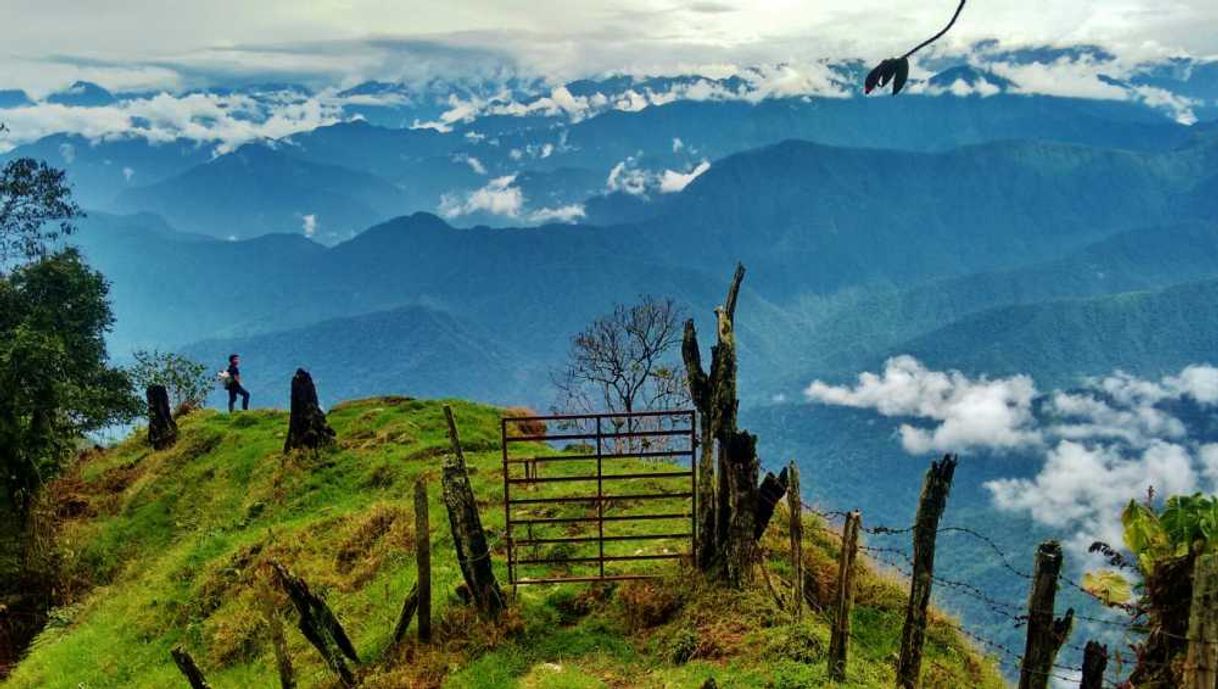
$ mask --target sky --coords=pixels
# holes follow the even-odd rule
[[[955,9],[955,0],[499,0],[394,1],[386,0],[212,0],[196,2],[177,0],[3,0],[0,4],[0,27],[6,27],[0,51],[0,87],[21,87],[37,96],[83,78],[113,89],[179,89],[225,82],[275,80],[349,85],[369,78],[412,80],[452,72],[506,70],[558,80],[614,71],[659,74],[757,64],[846,56],[872,61],[903,51],[939,29]],[[1218,56],[1218,4],[1210,0],[970,0],[946,45],[961,48],[983,38],[999,38],[1007,45],[1097,43],[1130,58],[1180,54]]]

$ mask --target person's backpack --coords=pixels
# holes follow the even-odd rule
[[[227,370],[220,370],[217,375],[217,382],[221,389],[228,390],[232,383],[232,378],[230,374]]]

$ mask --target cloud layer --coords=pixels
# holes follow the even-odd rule
[[[805,389],[806,398],[817,403],[871,409],[884,416],[903,419],[898,428],[902,448],[913,454],[932,452],[1027,452],[1040,456],[1044,463],[1033,477],[995,480],[986,484],[998,509],[1028,513],[1038,521],[1068,531],[1082,548],[1097,539],[1120,544],[1119,514],[1128,500],[1145,496],[1151,488],[1160,496],[1201,491],[1218,492],[1218,443],[1207,442],[1201,429],[1190,428],[1189,419],[1174,411],[1182,405],[1204,410],[1218,404],[1218,367],[1192,364],[1176,374],[1151,381],[1121,372],[1084,380],[1077,389],[1040,393],[1029,376],[992,379],[968,376],[958,371],[933,371],[909,355],[891,358],[880,373],[861,373],[853,385],[832,385],[816,380]]]

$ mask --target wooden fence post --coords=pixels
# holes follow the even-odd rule
[[[481,614],[487,617],[497,619],[505,606],[503,594],[494,575],[489,547],[483,529],[467,471],[458,431],[451,407],[445,404],[444,408],[453,455],[445,460],[442,471],[443,494],[449,517],[458,563],[472,599]]]
[[[792,576],[792,595],[794,607],[794,615],[796,620],[801,619],[804,605],[803,544],[802,520],[803,512],[802,507],[799,471],[795,462],[791,461],[788,468],[787,502],[790,515],[790,524],[789,531],[790,535]]]
[[[861,514],[856,510],[847,515],[843,531],[841,551],[839,557],[839,570],[837,582],[836,602],[829,649],[829,675],[831,680],[840,682],[846,680],[846,673],[851,626],[850,618],[854,600],[854,579],[861,526]]]
[[[419,590],[418,625],[418,639],[420,643],[428,643],[431,637],[431,558],[430,535],[427,486],[424,479],[420,479],[415,483],[414,496],[414,504],[416,520],[416,549],[417,579]]]
[[[185,676],[192,689],[210,689],[210,686],[195,662],[192,656],[181,646],[175,646],[171,651],[171,655],[180,672]]]
[[[1185,665],[1185,689],[1215,689],[1218,685],[1218,554],[1206,554],[1198,557],[1194,566],[1193,590],[1188,631],[1188,648]]]
[[[276,665],[280,681],[280,689],[295,689],[296,685],[294,670],[288,650],[282,621],[271,588],[270,577],[276,576],[272,569],[264,569],[258,577],[257,594],[263,615],[267,623],[268,631],[276,661]]]
[[[1021,667],[1019,689],[1047,689],[1055,660],[1071,629],[1074,611],[1070,608],[1064,617],[1055,619],[1055,600],[1063,558],[1061,546],[1057,541],[1046,541],[1038,547],[1028,604],[1027,641]]]
[[[154,384],[146,387],[146,399],[148,406],[148,417],[149,421],[148,434],[149,443],[155,450],[162,450],[171,447],[176,441],[178,437],[178,428],[171,412],[167,389],[164,385]]]
[[[1104,675],[1108,660],[1108,650],[1106,646],[1094,641],[1090,641],[1085,645],[1080,689],[1102,689],[1104,685]]]
[[[299,629],[322,656],[326,663],[335,673],[344,687],[354,687],[356,683],[355,675],[348,666],[348,662],[358,663],[359,659],[354,647],[340,622],[325,602],[310,590],[304,580],[292,574],[280,563],[271,560],[270,565],[275,572],[280,585],[296,607],[300,616]]]
[[[916,689],[919,685],[921,664],[927,624],[927,611],[931,600],[936,542],[939,522],[944,511],[957,464],[957,456],[948,454],[941,461],[933,462],[925,476],[914,526],[913,541],[913,569],[911,577],[911,588],[902,635],[901,650],[897,670],[897,686],[901,689]]]

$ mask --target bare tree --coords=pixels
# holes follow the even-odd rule
[[[672,299],[644,296],[634,305],[618,304],[611,313],[598,318],[573,338],[568,363],[552,372],[551,378],[558,393],[554,408],[561,413],[620,412],[624,413],[684,406],[688,401],[684,369],[679,356],[683,313]]]

